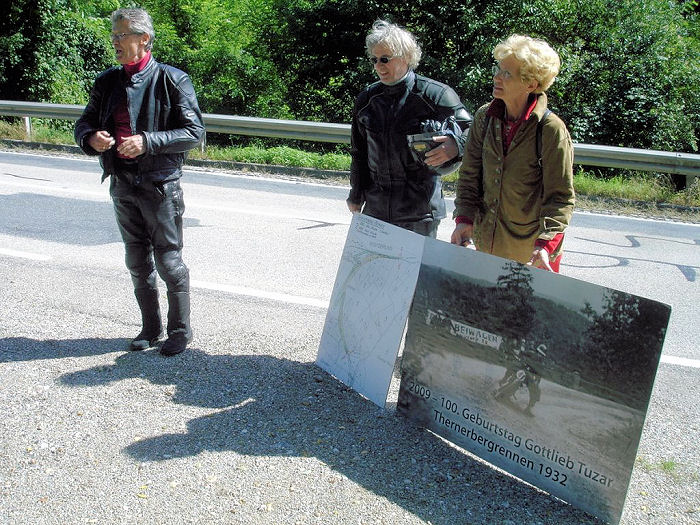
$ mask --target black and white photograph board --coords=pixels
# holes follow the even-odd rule
[[[599,286],[428,238],[425,245],[413,303],[409,317],[401,367],[402,375],[397,410],[420,425],[515,476],[610,523],[619,523],[638,448],[670,314],[669,305]]]

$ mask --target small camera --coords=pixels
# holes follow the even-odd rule
[[[408,144],[412,152],[414,152],[418,160],[424,162],[426,153],[431,150],[440,145],[440,143],[433,141],[434,137],[443,134],[440,132],[433,132],[431,133],[424,133],[411,135],[407,135]]]

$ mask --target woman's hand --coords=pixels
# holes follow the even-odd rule
[[[475,245],[473,243],[473,225],[466,223],[460,223],[456,225],[456,226],[451,236],[451,243],[471,248],[476,249]]]
[[[531,257],[527,264],[528,265],[548,271],[553,271],[553,270],[549,262],[549,254],[545,248],[541,247],[536,247],[533,252]]]

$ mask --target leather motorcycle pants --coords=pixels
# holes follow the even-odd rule
[[[166,284],[169,297],[180,297],[182,303],[186,302],[188,308],[178,307],[168,314],[168,335],[174,331],[183,331],[189,334],[189,270],[182,260],[184,199],[179,180],[156,184],[146,183],[135,185],[131,184],[127,173],[111,177],[110,192],[113,202],[117,222],[125,247],[125,263],[130,273],[137,297],[146,293],[157,290],[156,272]]]

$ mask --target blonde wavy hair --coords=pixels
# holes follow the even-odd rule
[[[512,55],[520,64],[520,78],[525,84],[533,80],[539,84],[534,93],[543,93],[551,86],[560,70],[560,59],[558,54],[546,41],[523,35],[513,34],[503,41],[496,45],[493,51],[493,57],[499,62]]]

